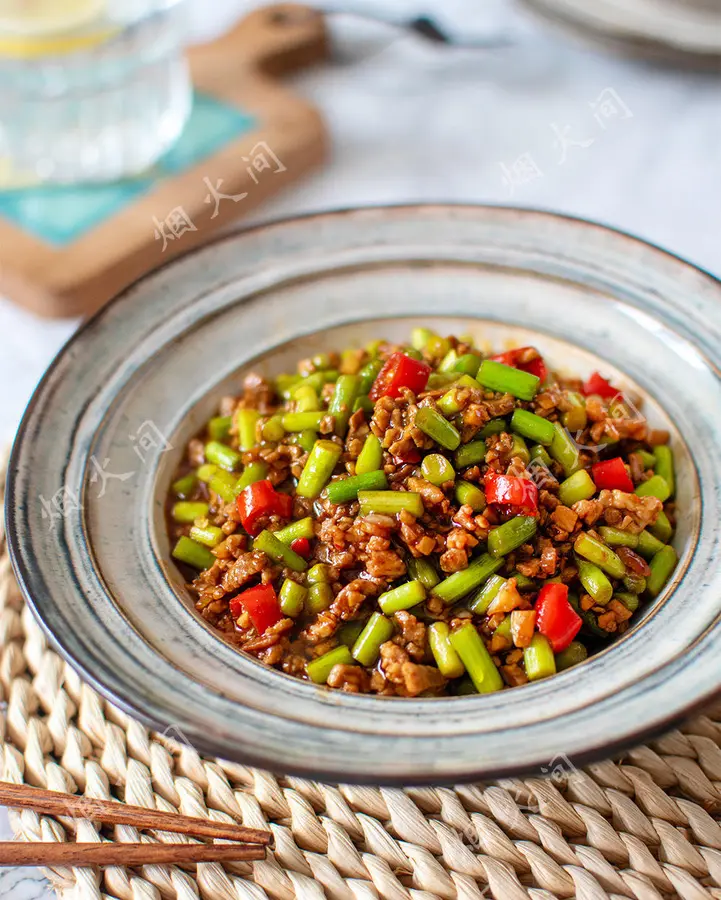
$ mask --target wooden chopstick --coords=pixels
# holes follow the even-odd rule
[[[257,845],[247,846],[224,844],[115,843],[107,842],[95,843],[11,842],[0,842],[0,867],[17,866],[138,866],[154,864],[184,864],[206,862],[226,862],[265,859],[265,847]]]
[[[272,834],[266,831],[250,828],[237,824],[231,824],[144,808],[106,800],[98,800],[60,792],[50,791],[30,786],[0,782],[0,804],[8,807],[30,809],[43,814],[95,820],[110,824],[127,824],[143,830],[152,829],[202,837],[229,840],[250,844],[271,845]]]

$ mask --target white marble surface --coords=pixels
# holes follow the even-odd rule
[[[322,208],[417,200],[513,203],[549,208],[602,221],[649,239],[721,275],[721,81],[697,74],[666,71],[594,52],[546,30],[513,9],[510,0],[447,0],[435,3],[439,18],[452,30],[479,34],[510,26],[516,38],[512,47],[490,52],[455,50],[426,44],[345,18],[334,21],[339,58],[331,65],[296,78],[296,89],[313,99],[324,112],[332,133],[334,149],[330,165],[263,209],[262,219]],[[10,439],[37,380],[76,322],[43,322],[16,309],[0,298],[0,331],[4,336],[0,362],[0,439]],[[230,0],[211,5],[196,0],[196,35],[218,32],[246,3]],[[0,897],[29,900],[46,896],[36,873],[29,871],[0,874]],[[592,104],[610,88],[627,108],[625,116],[595,119]],[[418,13],[421,4],[397,0],[393,5],[355,0],[354,7],[392,8],[393,14]],[[8,828],[0,812],[0,837],[8,836]]]

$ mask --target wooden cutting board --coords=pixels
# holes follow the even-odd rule
[[[217,41],[192,48],[188,53],[195,90],[193,114],[178,144],[146,176],[108,185],[80,187],[37,187],[0,191],[0,294],[45,317],[88,315],[140,276],[208,239],[219,227],[248,212],[319,164],[326,156],[327,138],[320,115],[314,108],[279,85],[276,77],[327,57],[327,33],[321,13],[297,4],[279,4],[255,11]]]

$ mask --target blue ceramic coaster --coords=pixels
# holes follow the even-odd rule
[[[115,215],[155,187],[159,181],[179,174],[256,128],[258,122],[252,115],[207,95],[195,93],[193,109],[186,128],[176,144],[145,177],[122,181],[106,185],[74,187],[42,187],[0,192],[0,216],[37,238],[58,248],[66,246]]]

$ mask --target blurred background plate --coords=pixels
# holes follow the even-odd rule
[[[524,0],[527,6],[557,23],[574,29],[587,37],[601,40],[606,45],[623,52],[628,52],[675,65],[688,65],[721,70],[721,3],[717,0],[595,0],[591,4],[585,0]]]

